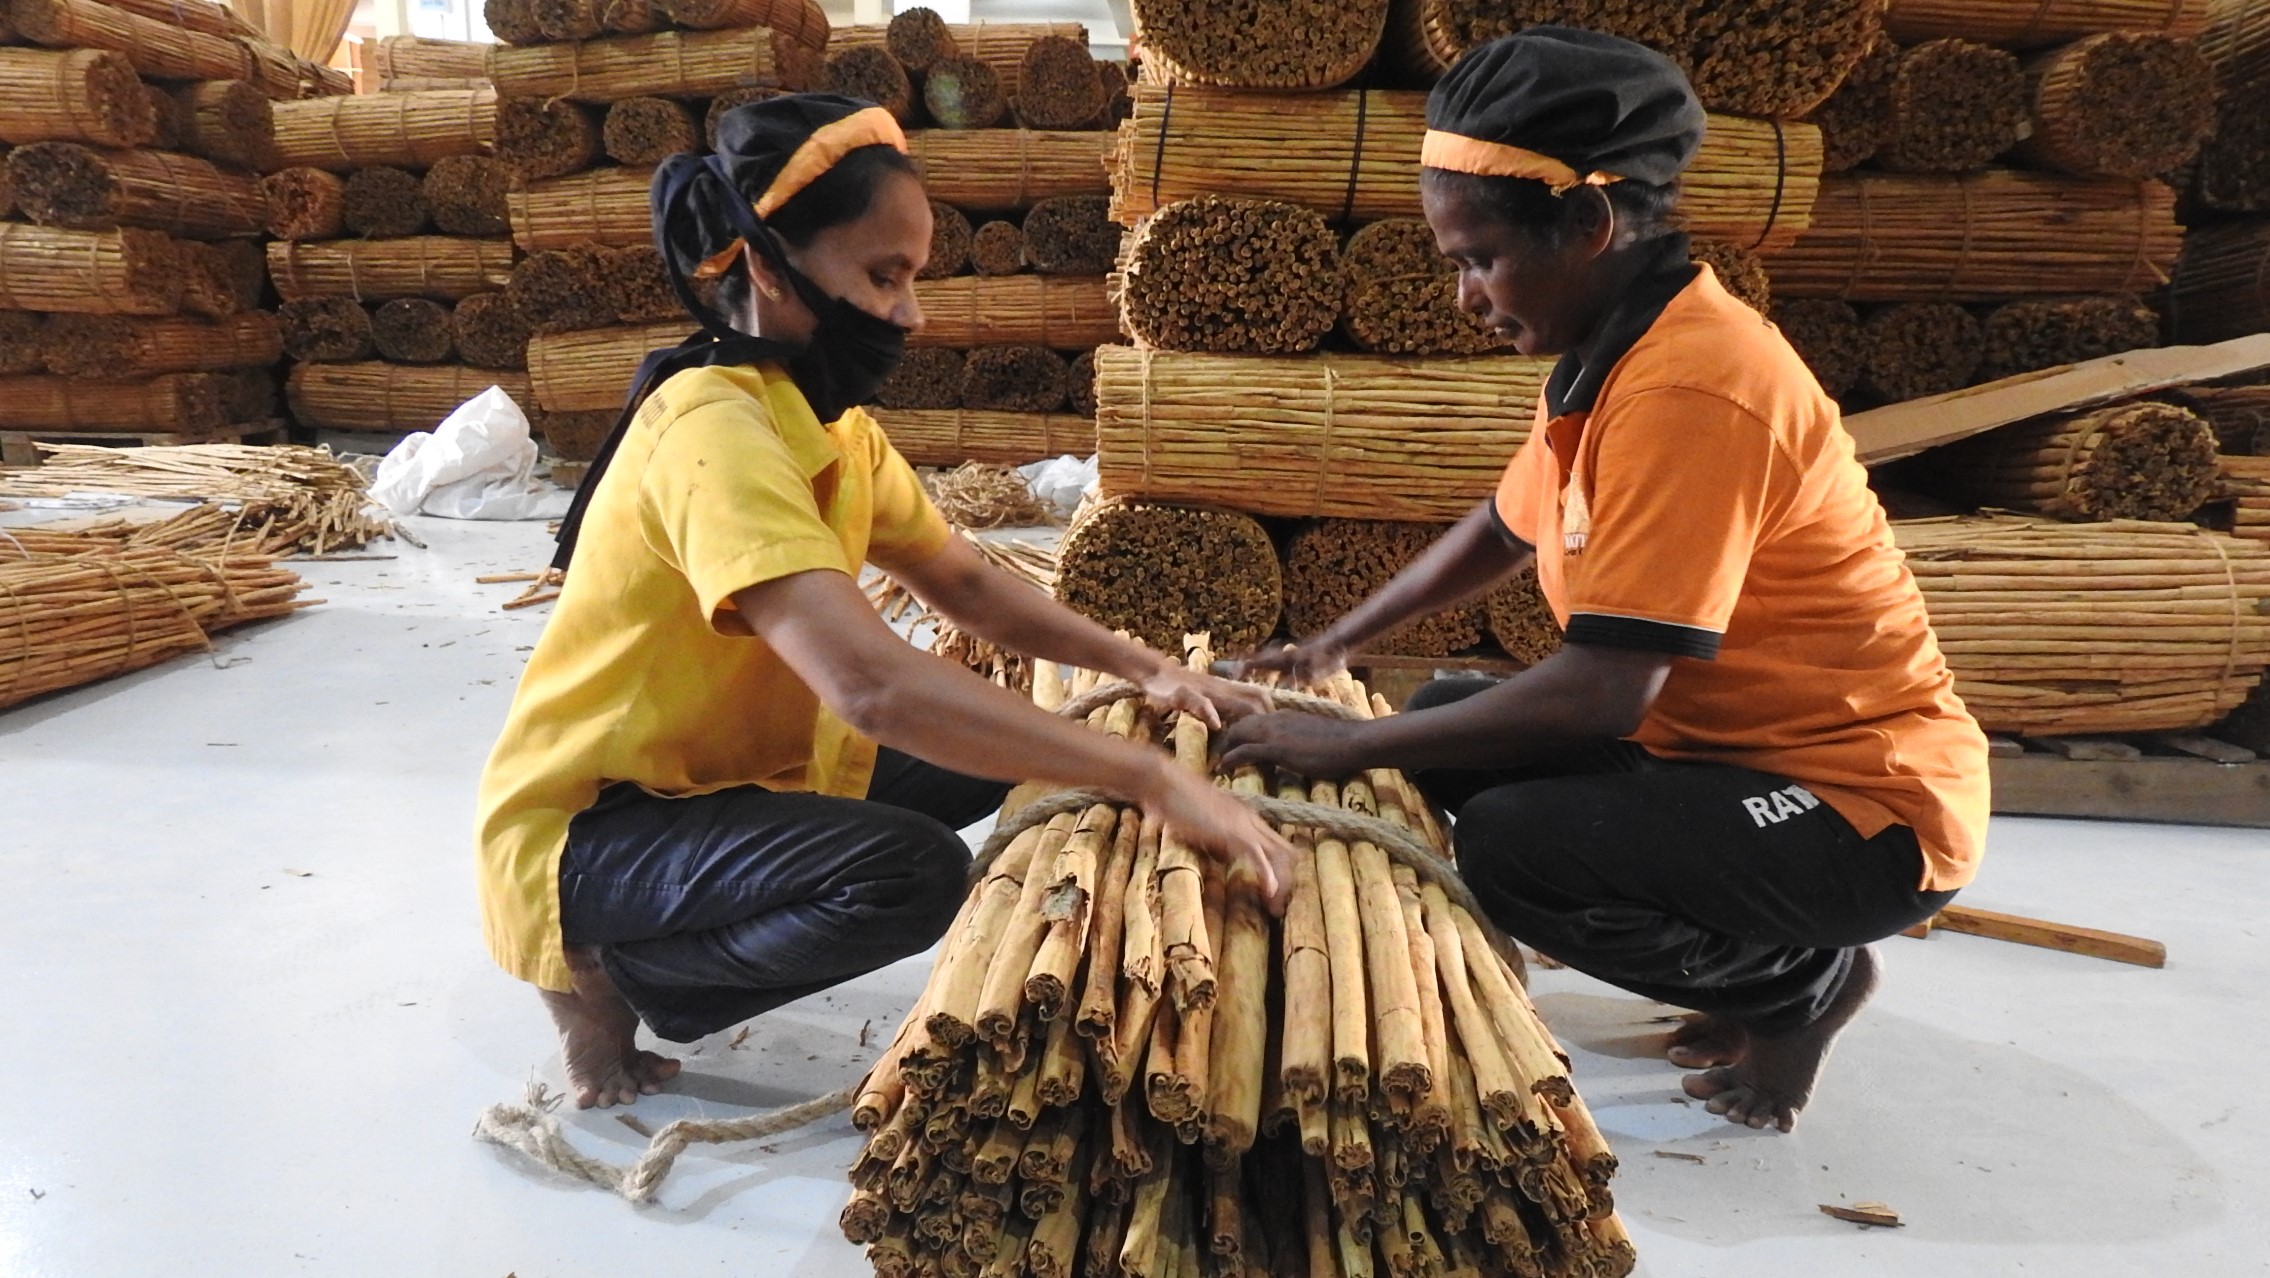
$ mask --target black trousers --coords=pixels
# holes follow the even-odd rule
[[[775,792],[751,786],[690,798],[659,799],[628,783],[612,786],[572,820],[559,871],[563,938],[570,945],[597,946],[601,963],[631,1007],[658,1036],[681,1043],[694,1040],[924,950],[944,935],[962,902],[971,854],[956,831],[997,810],[1010,785],[960,775],[886,748],[881,750],[866,800]]]
[[[1454,838],[1461,872],[1492,919],[1510,935],[1578,970],[1648,999],[1732,1018],[1769,1035],[1800,1028],[1821,1016],[1850,972],[1854,948],[1899,932],[1937,912],[1955,893],[1920,890],[1924,862],[1912,829],[1896,824],[1867,839],[1831,807],[1788,779],[1736,767],[1663,761],[1630,742],[1610,741],[1539,767],[1516,770],[1435,770],[1413,774],[1414,784],[1455,817]],[[1438,679],[1415,694],[1407,708],[1416,711],[1459,699],[1491,686],[1492,679]]]

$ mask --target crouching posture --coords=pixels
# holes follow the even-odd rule
[[[1458,863],[1489,915],[1511,934],[1580,970],[1649,998],[1699,1011],[1670,1047],[1689,1093],[1738,1123],[1791,1127],[1833,1043],[1878,982],[1871,943],[1931,915],[1976,873],[1988,812],[1985,739],[1956,696],[1921,600],[1833,404],[1774,326],[1728,294],[1674,228],[1678,176],[1700,145],[1705,117],[1678,68],[1638,45],[1586,32],[1540,26],[1475,49],[1433,92],[1422,154],[1423,204],[1441,250],[1459,266],[1460,305],[1528,355],[1557,355],[1534,429],[1495,493],[1375,596],[1320,633],[1253,663],[1308,680],[1402,623],[1473,599],[1531,564],[1567,638],[1562,652],[1506,681],[1448,680],[1424,687],[1405,714],[1358,725],[1283,714],[1246,719],[1228,731],[1227,762],[1273,762],[1314,776],[1396,766],[1454,815]]]
[[[688,1042],[928,948],[954,918],[970,856],[956,830],[990,813],[1016,779],[1099,787],[1133,800],[1203,850],[1243,864],[1273,900],[1289,846],[1240,804],[1151,749],[1090,732],[907,643],[880,621],[856,583],[863,564],[882,566],[963,628],[1013,651],[1108,672],[1140,684],[1153,707],[1221,719],[1262,707],[1257,691],[1207,677],[1117,638],[987,564],[948,528],[876,423],[862,409],[922,320],[911,289],[931,242],[930,207],[888,113],[848,98],[801,94],[741,107],[725,115],[715,155],[674,157],[657,170],[652,196],[657,246],[700,334],[647,360],[625,411],[561,531],[565,590],[529,663],[481,784],[479,887],[491,953],[511,973],[537,985],[561,1035],[569,1089],[581,1106],[627,1103],[677,1074],[678,1064],[634,1044],[640,1022],[664,1039]]]

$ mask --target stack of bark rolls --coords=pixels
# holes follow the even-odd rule
[[[1510,962],[1449,867],[1441,829],[1399,773],[1309,779],[1244,767],[1219,779],[1237,794],[1300,801],[1316,823],[1284,828],[1297,850],[1288,913],[1273,925],[1248,887],[1121,804],[1014,795],[1002,821],[1021,830],[984,866],[919,1000],[859,1096],[853,1119],[868,1137],[840,1223],[884,1278],[1020,1272],[1041,1278],[1280,1273],[1336,1278],[1385,1274],[1625,1275],[1637,1259],[1608,1189],[1616,1165]],[[1109,689],[1069,707],[1064,698],[1094,691],[1092,674],[1064,683],[1051,666],[1035,681],[1038,704],[1088,713],[1091,729],[1170,746],[1184,767],[1207,770],[1207,731],[1187,716],[1165,725]],[[1384,709],[1343,676],[1327,708],[1359,718]],[[1188,650],[1194,665],[1212,656],[1202,639]]]
[[[477,89],[489,87],[486,62],[490,44],[486,42],[463,41],[406,35],[384,36],[369,45],[370,71],[378,79],[377,91],[392,92],[438,89]]]
[[[1459,310],[1456,277],[1420,216],[1418,155],[1426,118],[1424,89],[1347,86],[1367,64],[1424,84],[1487,32],[1467,4],[1420,8],[1377,1],[1340,7],[1326,22],[1271,12],[1254,19],[1183,2],[1135,5],[1146,60],[1114,152],[1111,213],[1131,230],[1115,283],[1130,347],[1097,355],[1097,433],[1102,492],[1117,503],[1110,523],[1085,522],[1068,541],[1057,590],[1110,625],[1139,630],[1168,615],[1213,629],[1224,643],[1253,629],[1259,592],[1273,579],[1284,593],[1276,621],[1295,637],[1322,624],[1379,585],[1486,495],[1529,431],[1549,364],[1512,353]],[[1699,82],[1712,113],[1706,143],[1684,183],[1684,215],[1699,259],[1761,312],[1772,306],[1771,252],[1791,246],[1807,228],[1821,169],[1821,131],[1794,118],[1827,97],[1879,36],[1873,6],[1854,4],[1824,27],[1789,14],[1769,39],[1750,21],[1686,27],[1676,50],[1663,32],[1639,36],[1693,65],[1692,50],[1714,45],[1724,55]],[[1533,662],[1558,647],[1558,629],[1529,578],[1481,602],[1383,639],[1373,655],[1436,657],[1479,652]],[[1181,590],[1180,575],[1127,572],[1149,546],[1174,541],[1193,561],[1225,563],[1270,544],[1275,563],[1242,566],[1236,604]],[[1185,506],[1203,508],[1208,520],[1184,532]],[[1091,575],[1113,584],[1080,593]],[[1562,14],[1525,20],[1595,22]]]
[[[1126,106],[1127,68],[1090,55],[1086,29],[1077,24],[946,24],[930,9],[912,7],[884,26],[852,27],[838,38],[839,75],[908,84],[902,117],[933,197],[936,234],[918,294],[929,325],[898,374],[879,394],[874,409],[901,453],[922,464],[1013,463],[1094,451],[1094,351],[1120,339],[1117,313],[1104,287],[1119,252],[1121,229],[1108,218],[1103,157]]]
[[[825,15],[813,0],[488,0],[486,19],[502,43],[489,52],[487,71],[497,96],[495,153],[507,187],[498,228],[517,250],[495,297],[461,303],[455,321],[468,355],[511,367],[526,387],[524,403],[551,450],[571,463],[591,460],[620,407],[639,359],[656,346],[673,345],[691,331],[653,246],[646,198],[653,166],[671,154],[706,149],[705,125],[734,104],[822,87],[830,30]]]
[[[2079,525],[2001,516],[1895,524],[1895,534],[1924,593],[1939,640],[1966,705],[1988,731],[2049,735],[2191,729],[2212,723],[2240,705],[2261,680],[2270,652],[2270,543],[2223,535],[2186,524],[2119,521]]]
[[[294,362],[287,386],[294,417],[303,427],[393,434],[432,429],[458,405],[494,383],[525,404],[524,333],[503,317],[499,303],[516,258],[506,223],[507,170],[495,156],[496,96],[484,86],[396,91],[278,107],[278,148],[284,165],[267,178],[270,268],[280,294],[284,344]]]
[[[2205,25],[2197,43],[2213,70],[2217,104],[2214,130],[2195,163],[2174,176],[2185,195],[2183,213],[2191,230],[2163,300],[2170,338],[2179,343],[2213,342],[2270,329],[2270,291],[2263,272],[2270,263],[2270,13],[2240,0],[2212,0],[2203,4]]]
[[[624,96],[593,91],[588,74],[578,93],[516,95],[515,82],[500,74],[500,149],[522,179],[512,198],[512,234],[528,257],[514,291],[533,334],[528,357],[533,394],[546,415],[585,421],[617,411],[639,359],[653,346],[678,341],[686,327],[651,248],[647,193],[652,166],[670,153],[707,148],[724,110],[787,89],[831,89],[884,104],[900,118],[935,205],[931,262],[916,290],[928,321],[899,375],[874,406],[896,446],[917,463],[1014,462],[1093,450],[1092,351],[1119,338],[1117,316],[1103,282],[1118,250],[1118,230],[1103,213],[1106,179],[1100,163],[1125,79],[1121,68],[1092,59],[1079,24],[947,24],[927,8],[903,11],[887,25],[853,27],[832,33],[809,0],[680,1],[655,12],[708,38],[721,25],[757,23],[741,37],[769,39],[786,60],[778,83],[646,87]]]
[[[2188,184],[2217,121],[2214,62],[2200,35],[2208,15],[2205,0],[2112,0],[2108,3],[2022,0],[1958,6],[1941,0],[1893,0],[1881,35],[1841,87],[1809,112],[1822,131],[1826,175],[1808,233],[1768,259],[1780,303],[1775,314],[1828,391],[1854,408],[1881,405],[2159,344],[2163,327],[2149,299],[2165,284],[2182,244],[2175,187]]]
[[[0,455],[15,465],[37,461],[39,440],[111,437],[149,442],[280,439],[274,376],[281,349],[259,244],[267,214],[259,174],[273,163],[273,112],[279,100],[337,88],[209,0],[21,0],[6,12],[11,35],[0,61],[0,372]]]

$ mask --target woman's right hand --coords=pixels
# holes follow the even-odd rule
[[[1197,775],[1170,764],[1161,772],[1162,782],[1141,801],[1146,820],[1157,820],[1193,848],[1229,866],[1234,874],[1241,866],[1248,873],[1272,916],[1282,916],[1291,889],[1293,846],[1242,801]]]
[[[1329,630],[1303,640],[1258,652],[1240,661],[1236,668],[1240,677],[1250,679],[1265,672],[1277,674],[1288,687],[1303,688],[1319,685],[1346,669],[1349,652],[1347,645],[1333,638]]]

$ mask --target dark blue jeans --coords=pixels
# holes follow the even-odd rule
[[[945,934],[962,901],[971,852],[956,832],[998,809],[1009,785],[971,778],[884,748],[865,801],[776,791],[750,786],[689,798],[660,799],[630,784],[613,785],[572,821],[559,868],[563,939],[571,946],[591,946],[627,1002],[659,1037],[680,1043],[694,1040],[924,950]]]
[[[1851,971],[1854,949],[1929,918],[1955,894],[1920,890],[1923,858],[1912,828],[1895,824],[1866,839],[1835,810],[1786,778],[1732,766],[1666,761],[1627,741],[1603,741],[1542,766],[1515,770],[1438,770],[1414,773],[1413,784],[1455,818],[1454,840],[1461,873],[1492,920],[1510,934],[1569,966],[1645,998],[1736,1019],[1766,1034],[1801,1028],[1822,1015]],[[1412,697],[1406,709],[1419,711],[1475,694],[1495,681],[1467,676],[1434,680]]]

